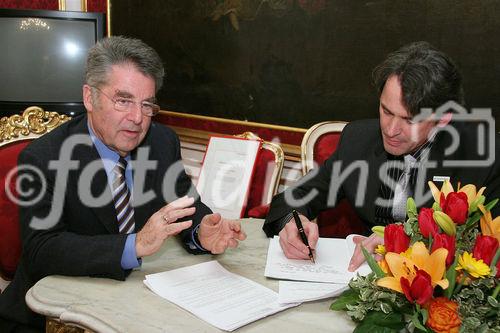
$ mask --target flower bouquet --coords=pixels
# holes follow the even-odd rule
[[[500,217],[493,219],[490,212],[499,199],[485,203],[484,187],[477,191],[475,185],[467,185],[455,190],[449,182],[445,182],[440,191],[433,183],[428,182],[435,201],[432,208],[421,208],[418,213],[414,200],[409,198],[407,204],[407,221],[382,227],[374,227],[374,232],[384,237],[384,245],[380,245],[375,251],[382,259],[378,261],[363,248],[363,253],[373,272],[366,276],[358,276],[349,283],[350,288],[335,300],[330,308],[336,311],[345,311],[357,324],[354,333],[365,332],[375,333],[380,332],[500,332],[499,276],[500,272]]]

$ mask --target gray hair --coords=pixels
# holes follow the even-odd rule
[[[85,81],[89,86],[96,87],[100,87],[107,83],[108,75],[112,65],[131,63],[143,74],[154,79],[156,92],[162,87],[163,82],[164,70],[162,62],[156,51],[139,39],[129,38],[121,36],[112,36],[98,41],[89,51],[87,58],[85,73]]]

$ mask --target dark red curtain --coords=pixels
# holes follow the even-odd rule
[[[107,4],[106,0],[87,0],[87,11],[90,12],[101,12],[106,13],[107,11]]]
[[[0,0],[0,8],[8,8],[31,9],[39,9],[54,10],[58,10],[58,0]]]
[[[58,10],[58,0],[0,0],[0,8],[7,8],[30,9],[37,9],[54,10]],[[101,12],[106,13],[107,9],[107,4],[106,0],[87,0],[87,10],[90,12]]]

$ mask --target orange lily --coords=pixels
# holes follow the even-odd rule
[[[431,277],[433,287],[438,285],[445,289],[449,286],[449,282],[444,276],[446,268],[446,259],[448,250],[442,248],[435,250],[431,255],[423,242],[417,242],[411,247],[411,251],[399,254],[390,252],[385,255],[385,259],[390,270],[393,276],[388,276],[378,279],[376,285],[387,288],[403,293],[400,282],[401,277],[406,278],[411,284],[416,275],[416,271],[419,269],[426,271]]]
[[[483,205],[478,205],[478,207],[484,215],[482,216],[480,220],[480,224],[481,230],[483,235],[495,237],[500,243],[500,216],[498,216],[494,219],[492,219],[491,211],[487,211]]]

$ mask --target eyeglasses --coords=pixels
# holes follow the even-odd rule
[[[111,97],[105,93],[100,89],[93,86],[91,87],[97,90],[105,96],[111,101],[113,102],[115,110],[121,112],[128,112],[132,110],[133,106],[139,105],[143,115],[150,117],[154,116],[160,111],[160,107],[156,104],[147,101],[137,102],[129,98],[119,97]]]

